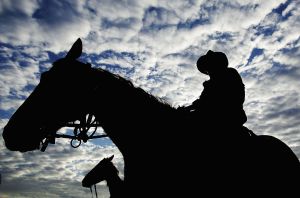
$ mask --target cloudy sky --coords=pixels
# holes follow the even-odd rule
[[[226,52],[230,66],[236,68],[242,76],[246,89],[246,99],[244,107],[249,119],[246,125],[256,133],[273,135],[288,144],[300,159],[300,2],[289,0],[234,0],[230,1],[212,0],[167,1],[143,0],[51,0],[0,0],[0,133],[11,116],[39,82],[40,74],[50,68],[53,61],[64,56],[78,36],[83,40],[83,61],[92,63],[93,67],[101,67],[129,79],[137,86],[141,87],[150,93],[167,101],[174,106],[189,104],[199,96],[202,90],[202,83],[208,78],[199,73],[195,66],[198,57],[210,50]],[[122,172],[123,166],[122,157],[117,148],[107,139],[89,142],[76,149],[71,148],[67,140],[59,140],[56,145],[50,145],[45,153],[38,151],[23,153],[7,151],[0,136],[0,170],[2,181],[0,185],[0,197],[85,197],[90,191],[81,187],[81,181],[85,174],[104,157],[115,154],[113,161]],[[109,197],[105,184],[98,184],[98,197]]]

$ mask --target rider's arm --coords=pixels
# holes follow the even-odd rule
[[[181,110],[186,112],[189,112],[194,110],[198,108],[196,107],[198,107],[200,103],[199,104],[200,100],[198,99],[194,101],[191,105],[187,106],[181,106],[176,109]]]

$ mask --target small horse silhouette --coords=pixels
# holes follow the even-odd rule
[[[117,169],[111,161],[113,159],[114,155],[110,156],[112,157],[102,159],[84,178],[82,181],[82,186],[85,187],[89,187],[105,180],[109,189],[110,195],[111,198],[125,197],[124,192],[124,184],[122,179],[118,176],[119,171]]]
[[[296,182],[300,177],[300,164],[298,158],[288,146],[273,136],[249,136],[243,139],[230,140],[220,128],[220,133],[211,133],[200,127],[201,123],[196,125],[183,113],[142,90],[133,86],[131,82],[102,69],[92,68],[90,64],[76,60],[82,53],[82,41],[78,39],[65,57],[54,62],[52,68],[41,75],[41,80],[33,92],[12,116],[3,131],[3,136],[7,149],[24,152],[39,149],[42,141],[50,135],[54,134],[68,122],[79,120],[87,115],[94,115],[106,133],[122,153],[124,160],[124,181],[126,185],[126,192],[129,197],[185,197],[211,194],[231,195],[239,189],[245,192],[254,191],[259,191],[251,185],[264,186],[265,192],[275,194],[279,190],[290,192],[297,192]]]

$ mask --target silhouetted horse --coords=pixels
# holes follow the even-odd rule
[[[118,174],[119,172],[112,162],[110,161],[114,158],[113,154],[111,157],[102,159],[84,178],[82,181],[82,186],[85,187],[90,187],[100,182],[105,180],[109,189],[110,195],[111,198],[124,197],[125,197],[124,185],[122,180],[121,179]]]
[[[282,189],[295,191],[293,184],[299,179],[299,161],[289,147],[279,140],[271,136],[258,136],[252,135],[245,139],[233,139],[226,137],[226,132],[214,133],[202,130],[201,126],[196,125],[184,114],[141,89],[133,86],[131,82],[102,69],[91,68],[91,64],[85,64],[76,60],[81,55],[82,49],[82,44],[79,38],[65,57],[53,63],[53,67],[48,71],[43,73],[39,84],[32,93],[13,115],[4,129],[3,136],[7,149],[24,152],[38,149],[43,139],[54,133],[69,121],[80,120],[88,114],[94,115],[110,138],[122,153],[124,160],[124,178],[127,194],[131,197],[186,197],[198,195],[230,194],[235,193],[238,189],[247,192],[256,191],[258,187],[263,186],[266,192],[274,192]],[[279,186],[287,188],[276,188]]]

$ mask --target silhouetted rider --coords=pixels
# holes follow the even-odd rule
[[[204,125],[211,129],[221,129],[225,130],[229,129],[237,131],[236,129],[240,129],[247,120],[246,114],[243,109],[243,105],[245,98],[245,94],[244,85],[240,76],[236,69],[228,67],[228,60],[225,54],[221,52],[214,52],[210,50],[206,54],[200,57],[197,62],[197,67],[200,72],[209,76],[211,78],[203,83],[204,89],[199,98],[192,103],[192,105],[180,108],[190,112],[196,120],[200,119],[199,124]]]

